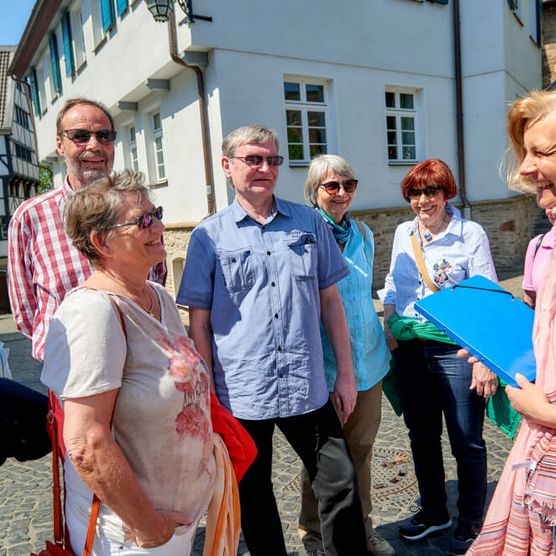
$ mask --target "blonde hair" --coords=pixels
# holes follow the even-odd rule
[[[507,182],[511,188],[530,193],[535,191],[535,187],[528,179],[520,176],[519,169],[526,155],[526,150],[524,146],[524,134],[527,129],[551,113],[556,112],[556,92],[533,90],[525,97],[514,101],[510,108],[507,118],[507,129],[510,142],[510,147],[506,152],[504,163]]]
[[[89,185],[78,190],[71,194],[64,208],[64,228],[76,248],[93,264],[98,267],[103,266],[99,254],[91,240],[91,233],[95,231],[108,237],[111,232],[111,227],[118,222],[123,200],[127,195],[136,195],[138,200],[150,199],[150,190],[144,183],[143,173],[124,170],[99,179]]]
[[[320,185],[323,178],[331,171],[341,177],[350,178],[354,178],[355,176],[352,168],[348,161],[340,156],[329,154],[325,154],[313,158],[310,164],[304,187],[304,194],[306,202],[312,206],[317,206],[317,190]]]

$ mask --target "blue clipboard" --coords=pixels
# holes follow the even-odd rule
[[[466,349],[510,385],[516,385],[515,374],[519,373],[525,376],[528,380],[533,381],[536,374],[536,364],[534,355],[532,335],[534,318],[534,310],[495,283],[481,276],[475,276],[427,297],[415,303],[415,308],[418,312],[444,332],[455,342]]]

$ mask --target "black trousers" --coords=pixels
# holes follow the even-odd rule
[[[239,420],[256,443],[258,451],[256,459],[239,484],[242,530],[251,556],[287,556],[286,548],[271,479],[272,455],[272,439],[274,427],[278,427],[302,461],[307,471],[319,505],[319,516],[321,521],[323,546],[328,556],[367,556],[365,529],[357,487],[355,471],[344,439],[340,422],[330,401],[323,408],[298,416],[261,420]]]

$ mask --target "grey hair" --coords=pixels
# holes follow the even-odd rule
[[[150,199],[150,190],[144,183],[143,173],[124,170],[99,179],[89,185],[78,190],[71,194],[64,208],[64,228],[76,248],[93,264],[98,267],[102,266],[100,255],[91,241],[91,232],[96,232],[108,237],[111,232],[110,228],[118,221],[122,207],[122,199],[130,195],[135,195],[138,200]]]
[[[279,141],[276,133],[272,130],[264,126],[253,124],[249,124],[240,127],[229,133],[224,139],[222,143],[222,154],[227,157],[231,157],[235,154],[235,150],[240,146],[247,143],[253,143],[262,144],[271,141],[275,143],[277,151],[279,150]]]
[[[340,156],[331,154],[324,154],[313,158],[310,164],[304,187],[304,194],[306,202],[312,206],[317,206],[317,190],[323,178],[331,171],[339,176],[347,178],[351,178],[355,177],[353,169],[347,160]]]

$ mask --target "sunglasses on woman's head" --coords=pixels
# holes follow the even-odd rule
[[[427,197],[431,197],[435,196],[440,193],[444,188],[440,185],[435,184],[433,185],[429,185],[422,188],[409,188],[407,194],[408,198],[419,198],[423,193]]]
[[[358,180],[352,178],[344,181],[345,182],[332,181],[319,185],[319,187],[325,189],[328,194],[331,195],[337,194],[342,187],[346,193],[352,193],[357,189]]]
[[[135,219],[124,223],[112,225],[108,229],[124,227],[136,225],[141,229],[146,229],[151,227],[155,218],[158,220],[162,220],[163,216],[163,209],[160,205],[151,211],[144,213]]]

